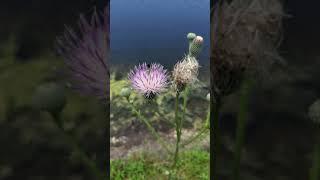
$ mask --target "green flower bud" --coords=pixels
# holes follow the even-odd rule
[[[189,47],[189,56],[197,57],[200,53],[202,50],[203,41],[203,37],[199,36],[196,36],[193,40]]]
[[[128,98],[131,94],[131,89],[126,87],[127,88],[122,88],[120,92],[120,96],[122,96]]]
[[[196,34],[194,33],[189,33],[187,34],[187,38],[189,41],[189,48],[192,42],[196,36]]]
[[[57,115],[58,114],[62,111],[66,104],[66,101],[65,90],[63,86],[55,83],[50,82],[52,83],[46,83],[41,85],[36,89],[32,98],[32,105],[34,108],[49,112],[53,115]]]

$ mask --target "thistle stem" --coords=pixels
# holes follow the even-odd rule
[[[317,134],[315,146],[314,148],[313,159],[313,164],[311,169],[310,170],[310,180],[318,180],[320,175],[319,173],[320,169],[320,133],[318,132],[315,133]],[[319,129],[316,130],[319,131]]]
[[[104,180],[108,178],[103,175],[103,174],[98,168],[94,161],[90,159],[80,146],[78,144],[75,139],[66,132],[63,127],[63,122],[61,119],[61,114],[59,113],[51,113],[54,119],[54,121],[59,130],[65,135],[65,137],[69,143],[73,147],[74,151],[76,151],[80,157],[82,161],[87,167],[93,176],[94,175],[96,180]]]
[[[240,103],[240,107],[238,115],[237,129],[236,132],[236,144],[234,157],[233,174],[233,180],[237,180],[239,179],[240,169],[241,155],[244,142],[245,132],[246,125],[247,119],[248,105],[249,85],[250,87],[249,81],[245,81],[242,88]]]
[[[128,101],[133,111],[142,122],[146,125],[148,129],[157,140],[166,150],[169,154],[173,154],[172,153],[170,150],[170,149],[163,140],[160,136],[148,121],[144,118],[140,112],[140,111],[137,110],[133,104],[129,102],[129,99]]]
[[[181,118],[179,118],[179,97],[180,93],[178,92],[176,93],[175,106],[175,114],[176,132],[176,137],[177,135],[175,151],[174,155],[174,159],[172,167],[172,171],[175,171],[176,169],[177,164],[179,156],[179,149],[181,137]],[[173,179],[172,178],[172,172],[170,172],[169,176],[169,180]],[[183,101],[185,102],[187,100]]]
[[[182,144],[181,145],[182,148],[190,144],[195,141],[199,138],[203,136],[201,135],[207,134],[205,133],[209,132],[209,129],[205,128],[202,128],[198,133],[191,138],[189,138],[191,139]]]
[[[182,144],[181,147],[184,147],[195,141],[199,138],[204,134],[208,132],[209,131],[210,131],[209,127],[210,115],[210,103],[209,106],[207,113],[205,124],[198,133],[191,138],[187,141]]]
[[[182,119],[178,119],[180,120],[180,130],[181,132],[182,124],[182,120],[185,120],[186,109],[188,98],[189,92],[189,88],[190,87],[186,86],[184,91],[183,104],[183,110]]]
[[[217,170],[217,166],[218,162],[217,159],[219,155],[221,143],[220,138],[219,118],[219,117],[221,105],[221,100],[219,96],[216,96],[216,100],[213,106],[213,112],[212,110],[214,117],[209,121],[213,121],[213,122],[209,124],[213,124],[213,133],[210,134],[214,137],[211,138],[210,136],[210,139],[214,140],[209,142],[213,143],[209,146],[213,147],[213,148],[211,156],[210,166],[212,167],[212,175],[213,179],[219,179],[218,177]]]
[[[210,121],[211,113],[210,108],[211,110],[210,105],[210,103],[207,111],[206,121],[205,124],[205,128],[211,129],[210,128]]]

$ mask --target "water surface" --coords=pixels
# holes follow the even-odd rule
[[[113,64],[135,64],[141,62],[152,62],[156,61],[168,66],[172,66],[176,61],[180,59],[187,53],[188,43],[186,36],[188,32],[193,32],[204,37],[205,41],[204,48],[199,60],[202,65],[209,65],[209,35],[210,29],[209,4],[210,0],[200,0],[196,1],[188,0],[115,0],[111,2],[111,24],[110,28],[111,38],[111,55]]]

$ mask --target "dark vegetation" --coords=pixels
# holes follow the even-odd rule
[[[66,85],[63,74],[64,65],[62,59],[55,54],[54,43],[56,37],[63,34],[65,26],[77,26],[79,14],[91,15],[95,6],[98,10],[102,10],[108,1],[72,0],[65,1],[61,0],[32,0],[22,1],[15,0],[1,2],[0,19],[2,26],[0,33],[0,80],[1,84],[0,91],[0,140],[1,146],[0,155],[0,179],[33,179],[68,179],[72,180],[93,179],[92,174],[75,151],[68,140],[57,127],[52,116],[47,112],[35,109],[32,105],[32,98],[37,87],[47,82],[55,82],[61,85]],[[88,157],[96,164],[105,175],[107,162],[106,143],[106,129],[107,117],[105,107],[92,97],[82,97],[67,88],[62,93],[66,93],[66,103],[61,114],[64,130],[73,136],[76,143],[83,148]]]
[[[287,65],[277,69],[274,69],[268,80],[257,86],[251,91],[249,109],[249,117],[246,129],[245,144],[243,151],[240,172],[240,179],[275,179],[284,180],[288,179],[297,180],[309,179],[309,171],[312,165],[312,154],[316,141],[317,125],[312,122],[308,116],[308,107],[319,98],[319,56],[317,43],[320,37],[317,32],[320,28],[319,24],[313,23],[318,19],[320,15],[315,8],[319,3],[308,1],[302,3],[299,1],[282,1],[284,6],[285,12],[290,15],[290,18],[284,20],[283,40],[279,51],[281,55],[286,61]],[[223,148],[220,162],[225,162],[219,165],[219,173],[223,179],[227,179],[230,177],[233,161],[233,155],[235,148],[236,113],[238,108],[239,93],[229,96],[226,101],[221,115],[222,136]]]

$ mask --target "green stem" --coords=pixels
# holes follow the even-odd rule
[[[51,113],[54,119],[54,121],[59,130],[64,134],[65,138],[72,146],[74,150],[75,151],[77,152],[82,161],[87,167],[93,176],[94,175],[97,180],[103,180],[107,179],[107,177],[103,175],[103,174],[98,168],[94,161],[90,159],[87,155],[77,143],[77,141],[64,130],[63,125],[63,120],[62,122],[60,113]]]
[[[181,145],[182,148],[190,144],[195,141],[199,138],[203,136],[201,135],[207,134],[205,133],[209,132],[209,129],[207,128],[202,128],[199,132],[187,141]]]
[[[169,154],[173,154],[172,153],[170,150],[170,149],[163,140],[160,136],[155,130],[149,122],[141,115],[140,111],[137,110],[132,103],[129,102],[129,99],[128,101],[133,111],[143,123],[145,123],[148,129],[157,140],[166,150]]]
[[[195,141],[199,138],[204,134],[206,134],[209,130],[210,132],[209,120],[210,122],[210,103],[208,109],[205,123],[201,130],[195,135],[187,141],[182,144],[181,147],[184,147]]]
[[[216,96],[216,100],[212,107],[213,108],[213,112],[212,110],[214,116],[212,120],[211,118],[212,123],[209,124],[213,124],[213,130],[211,134],[213,136],[212,138],[210,137],[213,141],[209,141],[212,143],[211,147],[213,147],[212,150],[211,158],[210,165],[212,168],[212,175],[213,179],[217,180],[218,179],[217,167],[218,163],[217,159],[219,155],[220,145],[221,144],[220,137],[219,119],[219,115],[221,106],[221,101],[220,97]]]
[[[236,144],[234,157],[233,174],[233,180],[237,180],[239,179],[240,169],[241,155],[244,142],[245,133],[246,123],[247,122],[248,104],[249,87],[250,87],[249,81],[245,81],[242,88],[240,103],[240,107],[238,115],[237,129],[236,132]]]
[[[174,159],[171,171],[169,175],[169,180],[173,179],[172,178],[172,171],[175,171],[176,169],[177,164],[179,156],[179,151],[181,136],[181,118],[179,118],[179,97],[180,93],[178,92],[176,93],[175,106],[175,114],[176,132],[176,137],[177,135],[175,151],[174,155]],[[184,102],[184,108],[186,103],[186,101],[185,99]],[[185,112],[185,109],[184,110]],[[184,115],[183,116],[184,118]]]
[[[180,119],[180,130],[181,132],[182,124],[182,120],[185,120],[185,117],[187,104],[189,92],[189,88],[190,87],[186,86],[184,91],[183,106],[183,110],[182,119]]]
[[[319,176],[320,166],[320,136],[319,132],[315,132],[317,133],[316,141],[314,149],[313,160],[313,164],[311,169],[310,170],[310,180],[318,180],[320,175]]]
[[[207,111],[206,121],[205,124],[205,128],[211,129],[210,128],[210,121],[211,113],[210,108],[211,110],[210,105],[210,103]]]

